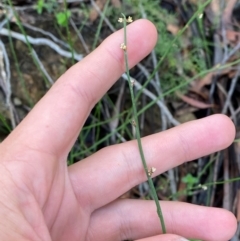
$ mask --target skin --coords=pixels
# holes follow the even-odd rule
[[[30,113],[8,137],[0,146],[0,240],[37,241],[74,241],[78,240],[95,241],[111,241],[131,239],[139,239],[151,241],[180,240],[181,237],[201,239],[209,241],[225,241],[230,239],[236,231],[236,220],[232,213],[222,209],[212,208],[177,202],[161,202],[164,217],[168,234],[162,235],[155,209],[155,205],[152,201],[130,200],[117,199],[131,188],[146,180],[142,166],[136,141],[125,143],[104,148],[98,152],[82,161],[69,167],[66,165],[67,156],[92,108],[96,103],[121,75],[124,71],[123,52],[119,47],[123,40],[123,29],[113,34],[102,43],[100,47],[61,76],[46,95],[39,102]],[[146,137],[142,139],[145,155],[149,166],[153,166],[157,169],[154,175],[158,175],[185,162],[222,149],[230,145],[235,135],[235,129],[232,123],[225,115],[215,115],[199,120],[190,122],[161,133]],[[156,43],[157,33],[153,24],[146,20],[139,20],[127,26],[128,38],[128,48],[129,62],[131,67],[150,53]]]

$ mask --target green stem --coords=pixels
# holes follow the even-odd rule
[[[12,10],[13,14],[16,19],[16,21],[20,30],[24,36],[26,41],[26,44],[33,59],[33,61],[38,70],[41,74],[45,82],[46,86],[50,85],[49,84],[48,80],[42,70],[33,52],[33,49],[29,41],[25,30],[21,22],[18,14],[15,9],[13,5],[12,0],[6,0],[7,2],[10,6]]]
[[[94,44],[93,42],[92,50],[94,50],[96,48],[98,40],[102,27],[104,19],[105,16],[110,2],[110,0],[107,0],[107,1],[104,7],[103,13],[102,13],[100,21],[98,26],[97,31],[95,35]]]
[[[34,104],[28,91],[26,87],[25,81],[22,73],[20,69],[20,67],[17,55],[15,51],[13,42],[11,34],[9,33],[8,37],[10,46],[10,50],[11,50],[15,65],[17,73],[19,77],[20,83],[23,90],[23,92],[28,103],[31,108],[32,106],[33,108]],[[10,30],[10,24],[8,20],[7,25],[9,32]]]
[[[157,209],[157,213],[159,218],[163,233],[166,233],[166,229],[164,220],[162,212],[158,198],[152,179],[148,172],[148,167],[145,158],[141,141],[138,118],[137,110],[136,106],[134,93],[133,88],[133,84],[131,80],[129,69],[128,58],[127,50],[124,50],[124,55],[126,67],[126,71],[128,79],[128,82],[130,90],[132,103],[134,119],[134,125],[136,129],[136,136],[139,150],[142,162],[147,178],[151,192],[151,194],[155,202]],[[126,22],[126,18],[124,14],[122,14],[124,18],[124,45],[127,46],[127,39]]]
[[[69,16],[66,14],[68,13],[67,4],[66,0],[64,0],[64,7],[65,17],[67,21],[66,27],[67,37],[68,42],[70,46],[71,56],[71,60],[73,66],[75,62],[74,57],[73,43],[72,40],[69,27]]]

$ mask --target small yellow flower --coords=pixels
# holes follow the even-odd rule
[[[120,46],[121,49],[125,51],[127,48],[127,47],[123,42]]]
[[[126,23],[132,23],[133,21],[132,17],[130,16],[129,16],[126,21],[128,22]]]
[[[118,21],[120,23],[124,22],[123,21],[123,18],[119,18]]]

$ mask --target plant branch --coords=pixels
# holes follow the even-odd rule
[[[127,37],[126,26],[127,20],[124,14],[121,15],[123,15],[124,33],[124,45],[126,48],[123,47],[126,67],[126,71],[128,79],[128,82],[130,90],[132,103],[133,113],[134,116],[133,125],[136,129],[136,136],[139,150],[142,162],[147,178],[150,187],[151,193],[152,196],[155,202],[157,209],[157,213],[159,218],[163,233],[166,233],[166,229],[164,220],[161,208],[159,202],[157,194],[151,177],[152,175],[149,170],[146,162],[145,158],[141,141],[138,118],[137,110],[136,106],[134,93],[133,88],[134,84],[130,76],[128,60],[127,47]]]

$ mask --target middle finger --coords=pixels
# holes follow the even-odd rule
[[[146,180],[146,176],[141,161],[136,140],[129,142],[105,148],[84,160],[69,167],[70,177],[74,190],[80,204],[94,210],[114,200],[138,184]],[[217,151],[227,147],[233,140],[235,133],[234,127],[230,119],[223,115],[215,115],[199,120],[190,122],[161,133],[142,138],[142,142],[146,161],[149,167],[156,167],[155,175],[158,175],[170,169],[183,163]]]

